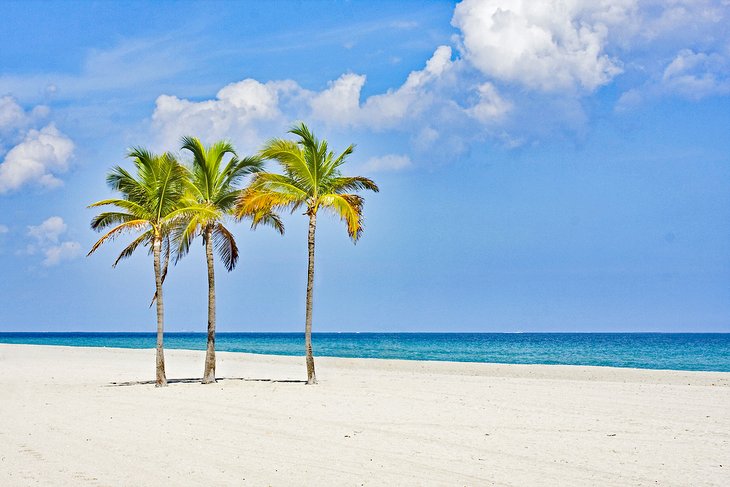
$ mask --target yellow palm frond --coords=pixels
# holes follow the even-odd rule
[[[319,198],[319,204],[321,208],[325,208],[331,211],[341,218],[347,225],[348,234],[355,243],[361,235],[363,228],[363,219],[362,214],[363,200],[360,196],[352,194],[329,194]]]
[[[133,220],[121,224],[115,227],[104,235],[96,242],[86,256],[90,255],[94,252],[107,240],[115,238],[123,233],[131,231],[138,230],[150,225],[149,220]]]

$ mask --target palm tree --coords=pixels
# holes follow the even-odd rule
[[[191,184],[186,199],[190,207],[194,206],[202,210],[190,212],[183,226],[179,226],[176,232],[176,241],[178,242],[177,259],[187,254],[193,239],[198,235],[202,236],[206,255],[208,275],[208,316],[206,356],[202,384],[215,383],[215,354],[216,303],[214,267],[214,247],[228,272],[234,269],[238,259],[238,249],[233,235],[224,225],[225,217],[231,213],[240,192],[238,185],[244,177],[261,170],[261,160],[253,157],[238,159],[231,144],[224,141],[217,142],[208,147],[204,146],[199,139],[185,136],[182,140],[182,149],[190,151],[193,155],[192,168],[190,172]],[[283,234],[283,226],[277,216],[270,212],[262,216],[254,225],[261,223],[272,225]],[[232,158],[223,166],[223,160],[227,154]]]
[[[121,193],[122,198],[101,200],[88,207],[114,206],[114,211],[102,212],[91,220],[91,228],[97,231],[113,227],[94,244],[88,254],[92,254],[105,242],[126,233],[140,233],[137,237],[123,250],[114,263],[113,268],[122,260],[132,255],[139,246],[151,246],[155,278],[155,294],[157,318],[156,369],[156,387],[167,386],[163,348],[164,312],[162,286],[166,275],[170,252],[170,231],[189,210],[181,206],[181,200],[187,184],[187,170],[177,162],[171,154],[156,155],[142,148],[132,148],[128,154],[136,168],[136,177],[117,165],[108,175],[107,183],[112,190]],[[161,254],[166,255],[161,263]]]
[[[328,210],[341,218],[346,224],[349,237],[356,243],[363,230],[363,198],[355,193],[360,190],[380,191],[371,179],[363,177],[345,177],[341,175],[340,168],[355,149],[352,144],[337,156],[329,150],[327,142],[318,140],[303,122],[289,130],[300,140],[271,139],[260,153],[261,158],[278,161],[284,174],[264,172],[256,174],[251,184],[242,194],[237,205],[237,217],[251,216],[255,222],[269,211],[276,209],[287,209],[293,212],[302,207],[306,207],[305,214],[309,217],[308,238],[308,273],[306,297],[305,346],[307,373],[307,384],[316,384],[316,379],[311,339],[316,220],[319,209]]]

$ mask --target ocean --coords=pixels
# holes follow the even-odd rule
[[[313,333],[314,356],[501,363],[510,364],[555,364],[730,372],[730,334],[667,333],[319,333]],[[127,348],[155,348],[155,333],[19,333],[0,332],[0,343]],[[216,350],[222,351],[282,355],[303,355],[303,333],[217,333]],[[171,349],[205,350],[206,333],[165,333],[165,347]]]

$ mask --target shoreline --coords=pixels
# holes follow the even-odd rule
[[[357,370],[359,364],[367,364],[367,368],[387,372],[410,372],[417,370],[422,373],[487,377],[584,380],[584,381],[639,382],[649,380],[653,383],[688,385],[702,385],[730,387],[730,372],[640,368],[586,365],[560,364],[528,364],[405,359],[321,356],[315,354],[316,366],[321,362],[334,369]],[[272,363],[304,364],[304,355],[295,355],[216,351],[218,360],[249,361],[255,363]],[[80,349],[91,351],[98,350],[147,352],[153,354],[156,348],[100,347],[34,344],[12,344],[0,343],[0,355],[5,347],[45,347],[70,352]],[[204,354],[205,350],[165,348],[166,362],[168,354],[185,354],[187,358]],[[167,379],[182,379],[173,376]]]
[[[726,452],[730,450],[730,373],[650,370],[605,367],[524,365],[317,357],[318,386],[305,386],[301,382],[306,376],[303,357],[218,352],[218,378],[228,378],[210,386],[181,381],[162,389],[136,382],[154,379],[154,350],[0,344],[0,485],[21,486],[37,483],[44,485],[332,485],[657,485],[726,485],[730,475]],[[201,378],[204,351],[166,350],[168,379]],[[110,384],[130,381],[130,386]]]
[[[327,350],[318,352],[315,343],[315,358],[335,358],[381,360],[401,360],[409,362],[427,362],[472,364],[513,365],[566,366],[571,367],[604,367],[620,369],[692,372],[730,373],[725,362],[714,367],[711,365],[665,366],[665,364],[629,364],[625,365],[618,359],[613,363],[591,363],[587,360],[575,363],[527,361],[509,362],[495,360],[485,361],[454,358],[450,360],[425,356],[379,357],[366,354],[357,357],[353,356],[340,355]],[[0,340],[0,345],[18,345],[81,348],[101,348],[127,350],[149,350],[154,348],[153,343],[149,347],[104,345],[41,343],[20,343],[4,342]],[[245,351],[227,350],[225,345],[218,344],[218,349],[215,353],[238,353],[256,355],[268,355],[282,357],[300,357],[299,352],[284,351],[280,352],[247,350]],[[106,336],[122,336],[126,335],[155,336],[152,332],[77,332],[83,335]],[[16,334],[21,335],[41,336],[48,335],[76,335],[76,332],[0,332],[1,339],[3,334],[10,335]],[[178,344],[166,344],[165,350],[205,351],[205,343],[201,341],[200,348],[187,348]],[[224,332],[217,335],[235,335],[239,333],[249,335],[301,335],[297,333],[241,332]],[[674,335],[717,336],[730,336],[730,333],[679,333]],[[165,335],[180,335],[184,336],[197,335],[204,338],[207,334],[200,332],[172,332]],[[560,333],[537,333],[534,335],[560,335]],[[332,333],[322,332],[323,335],[340,335],[340,333]],[[635,333],[632,335],[654,335],[649,333]],[[348,332],[344,334],[361,335],[368,333],[352,333]],[[492,333],[479,333],[476,335],[489,335]],[[655,335],[672,335],[667,333],[659,333]],[[617,333],[614,335],[628,335],[625,333]],[[424,335],[418,332],[411,335]],[[401,333],[391,333],[396,336]]]

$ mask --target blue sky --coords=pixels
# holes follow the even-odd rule
[[[591,1],[466,0],[462,2],[197,2],[5,2],[0,55],[0,331],[47,330],[154,331],[154,313],[147,306],[153,290],[152,260],[143,252],[112,269],[111,264],[124,243],[116,241],[90,258],[84,256],[98,236],[89,229],[89,203],[110,195],[103,178],[132,145],[177,151],[180,135],[193,134],[207,142],[229,138],[243,155],[255,152],[268,137],[281,136],[295,120],[304,120],[335,147],[358,144],[348,171],[375,178],[382,192],[366,195],[366,231],[354,246],[338,220],[323,217],[318,228],[314,331],[730,331],[730,31],[730,4],[726,1]],[[220,331],[299,331],[303,325],[306,266],[306,218],[297,214],[285,217],[286,236],[233,224],[242,254],[238,268],[229,274],[218,268],[218,318]],[[203,253],[198,246],[170,272],[166,288],[166,326],[171,332],[205,330],[206,279]]]

